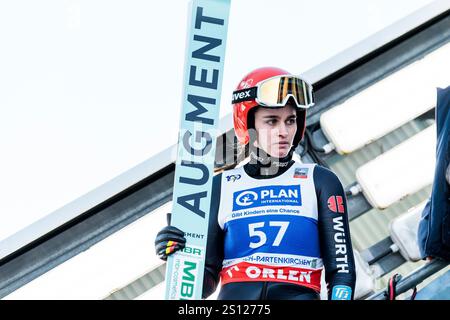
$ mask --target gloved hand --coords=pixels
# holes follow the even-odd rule
[[[170,226],[170,218],[171,214],[168,212],[167,217],[168,225],[159,231],[156,237],[155,241],[155,245],[156,253],[162,260],[166,261],[168,256],[179,250],[184,248],[186,243],[186,239],[184,236],[184,232],[174,226]]]

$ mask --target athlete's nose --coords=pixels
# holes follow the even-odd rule
[[[288,132],[287,127],[285,123],[280,122],[280,124],[278,128],[278,133],[280,137],[286,138],[288,134]]]

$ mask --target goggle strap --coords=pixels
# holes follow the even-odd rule
[[[233,92],[232,102],[233,104],[251,100],[255,100],[257,96],[257,87],[250,87],[252,88],[241,89],[243,90],[238,90]]]

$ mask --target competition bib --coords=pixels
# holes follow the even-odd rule
[[[248,176],[242,168],[224,172],[222,179],[222,188],[219,218],[219,223],[225,232],[225,258],[221,275],[222,283],[249,281],[275,281],[292,283],[301,285],[320,291],[320,282],[322,266],[319,244],[317,222],[317,203],[312,176],[314,165],[295,163],[290,169],[280,176],[272,179],[255,179]]]

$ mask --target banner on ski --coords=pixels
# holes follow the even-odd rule
[[[201,299],[210,204],[216,145],[216,135],[218,124],[229,14],[230,0],[192,0],[190,4],[190,18],[188,24],[188,32],[184,74],[184,88],[182,98],[182,108],[178,144],[178,151],[175,171],[172,215],[171,224],[184,231],[187,239],[186,248],[182,251],[174,254],[168,258],[166,273],[166,299]]]

